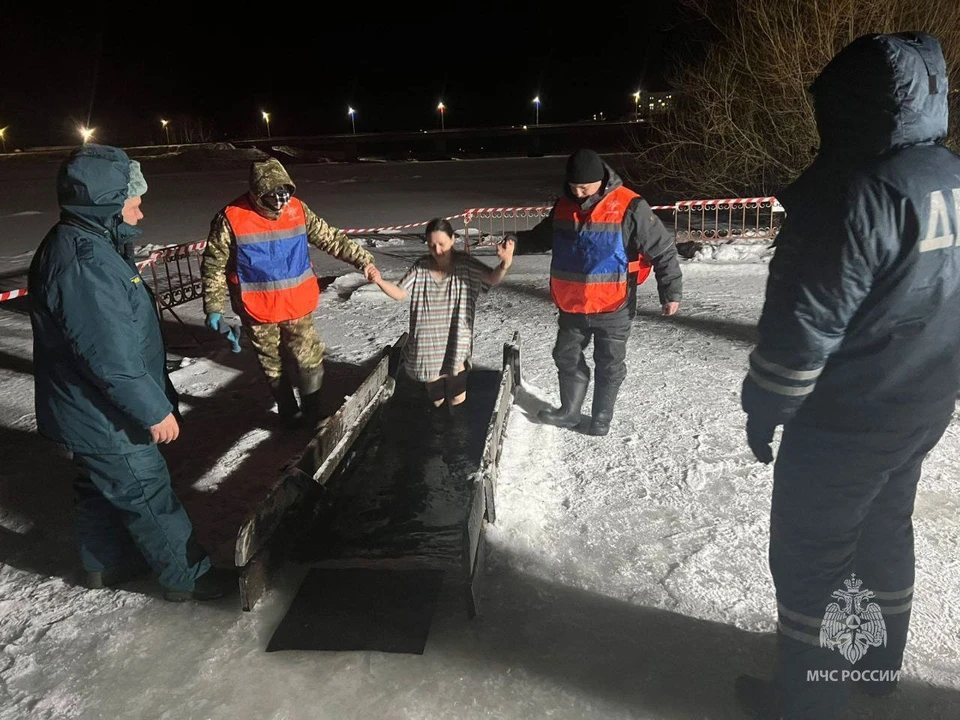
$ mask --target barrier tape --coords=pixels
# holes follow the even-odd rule
[[[349,235],[366,234],[370,233],[375,234],[387,232],[391,232],[418,227],[426,226],[430,220],[421,222],[404,224],[403,225],[369,228],[358,228],[340,229],[343,233]],[[456,215],[445,217],[446,221],[464,217],[466,213],[461,213]]]
[[[782,210],[782,206],[774,196],[767,197],[715,199],[680,201],[670,205],[651,205],[652,210],[689,210],[696,208],[721,206],[756,205],[769,203],[773,210]],[[178,258],[205,248],[207,244],[206,240],[198,242],[176,245],[153,251],[143,260],[135,263],[139,272],[159,261]],[[528,206],[526,207],[496,207],[470,208],[461,213],[446,217],[446,221],[463,218],[465,223],[469,223],[479,214],[514,212],[549,211],[552,206]],[[352,228],[340,230],[345,234],[349,235],[386,233],[426,226],[429,221],[399,225],[367,228]],[[27,295],[27,288],[0,292],[0,303]]]
[[[27,295],[27,288],[9,291],[0,292],[0,302],[9,300]]]

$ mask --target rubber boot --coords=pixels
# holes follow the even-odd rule
[[[285,427],[295,427],[301,423],[301,412],[291,382],[285,374],[277,378],[269,378],[268,383],[271,393],[277,404],[279,417]]]
[[[614,407],[620,386],[614,386],[597,383],[595,386],[592,407],[591,423],[588,433],[595,436],[603,436],[608,434],[613,415]]]
[[[321,390],[325,368],[321,365],[309,371],[301,370],[299,387],[304,420],[314,427],[327,417],[321,411]]]
[[[548,424],[569,428],[579,426],[582,406],[584,401],[589,381],[578,378],[572,378],[561,375],[559,379],[559,386],[561,405],[557,410],[545,409],[540,411],[538,416],[541,421]]]

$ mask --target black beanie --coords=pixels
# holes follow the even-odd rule
[[[581,149],[572,154],[568,159],[566,167],[566,182],[570,184],[588,184],[603,180],[605,173],[604,167],[600,157],[595,151],[587,149]]]

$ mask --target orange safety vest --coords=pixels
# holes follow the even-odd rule
[[[588,314],[614,312],[624,306],[627,300],[629,273],[637,274],[637,284],[643,283],[650,274],[651,263],[644,257],[632,262],[628,260],[623,234],[622,223],[630,203],[639,195],[621,185],[602,198],[596,205],[585,211],[576,202],[564,196],[556,203],[553,220],[553,247],[550,275],[551,295],[558,309],[569,313]]]
[[[312,313],[318,305],[320,290],[309,256],[305,213],[302,203],[296,198],[292,198],[275,221],[257,213],[246,194],[226,207],[225,214],[234,235],[236,246],[236,270],[228,274],[228,280],[239,287],[241,301],[246,314],[259,323],[275,323],[298,319]]]

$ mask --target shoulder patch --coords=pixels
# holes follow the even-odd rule
[[[131,278],[131,282],[134,284],[137,284],[141,282],[141,277],[138,275]]]

